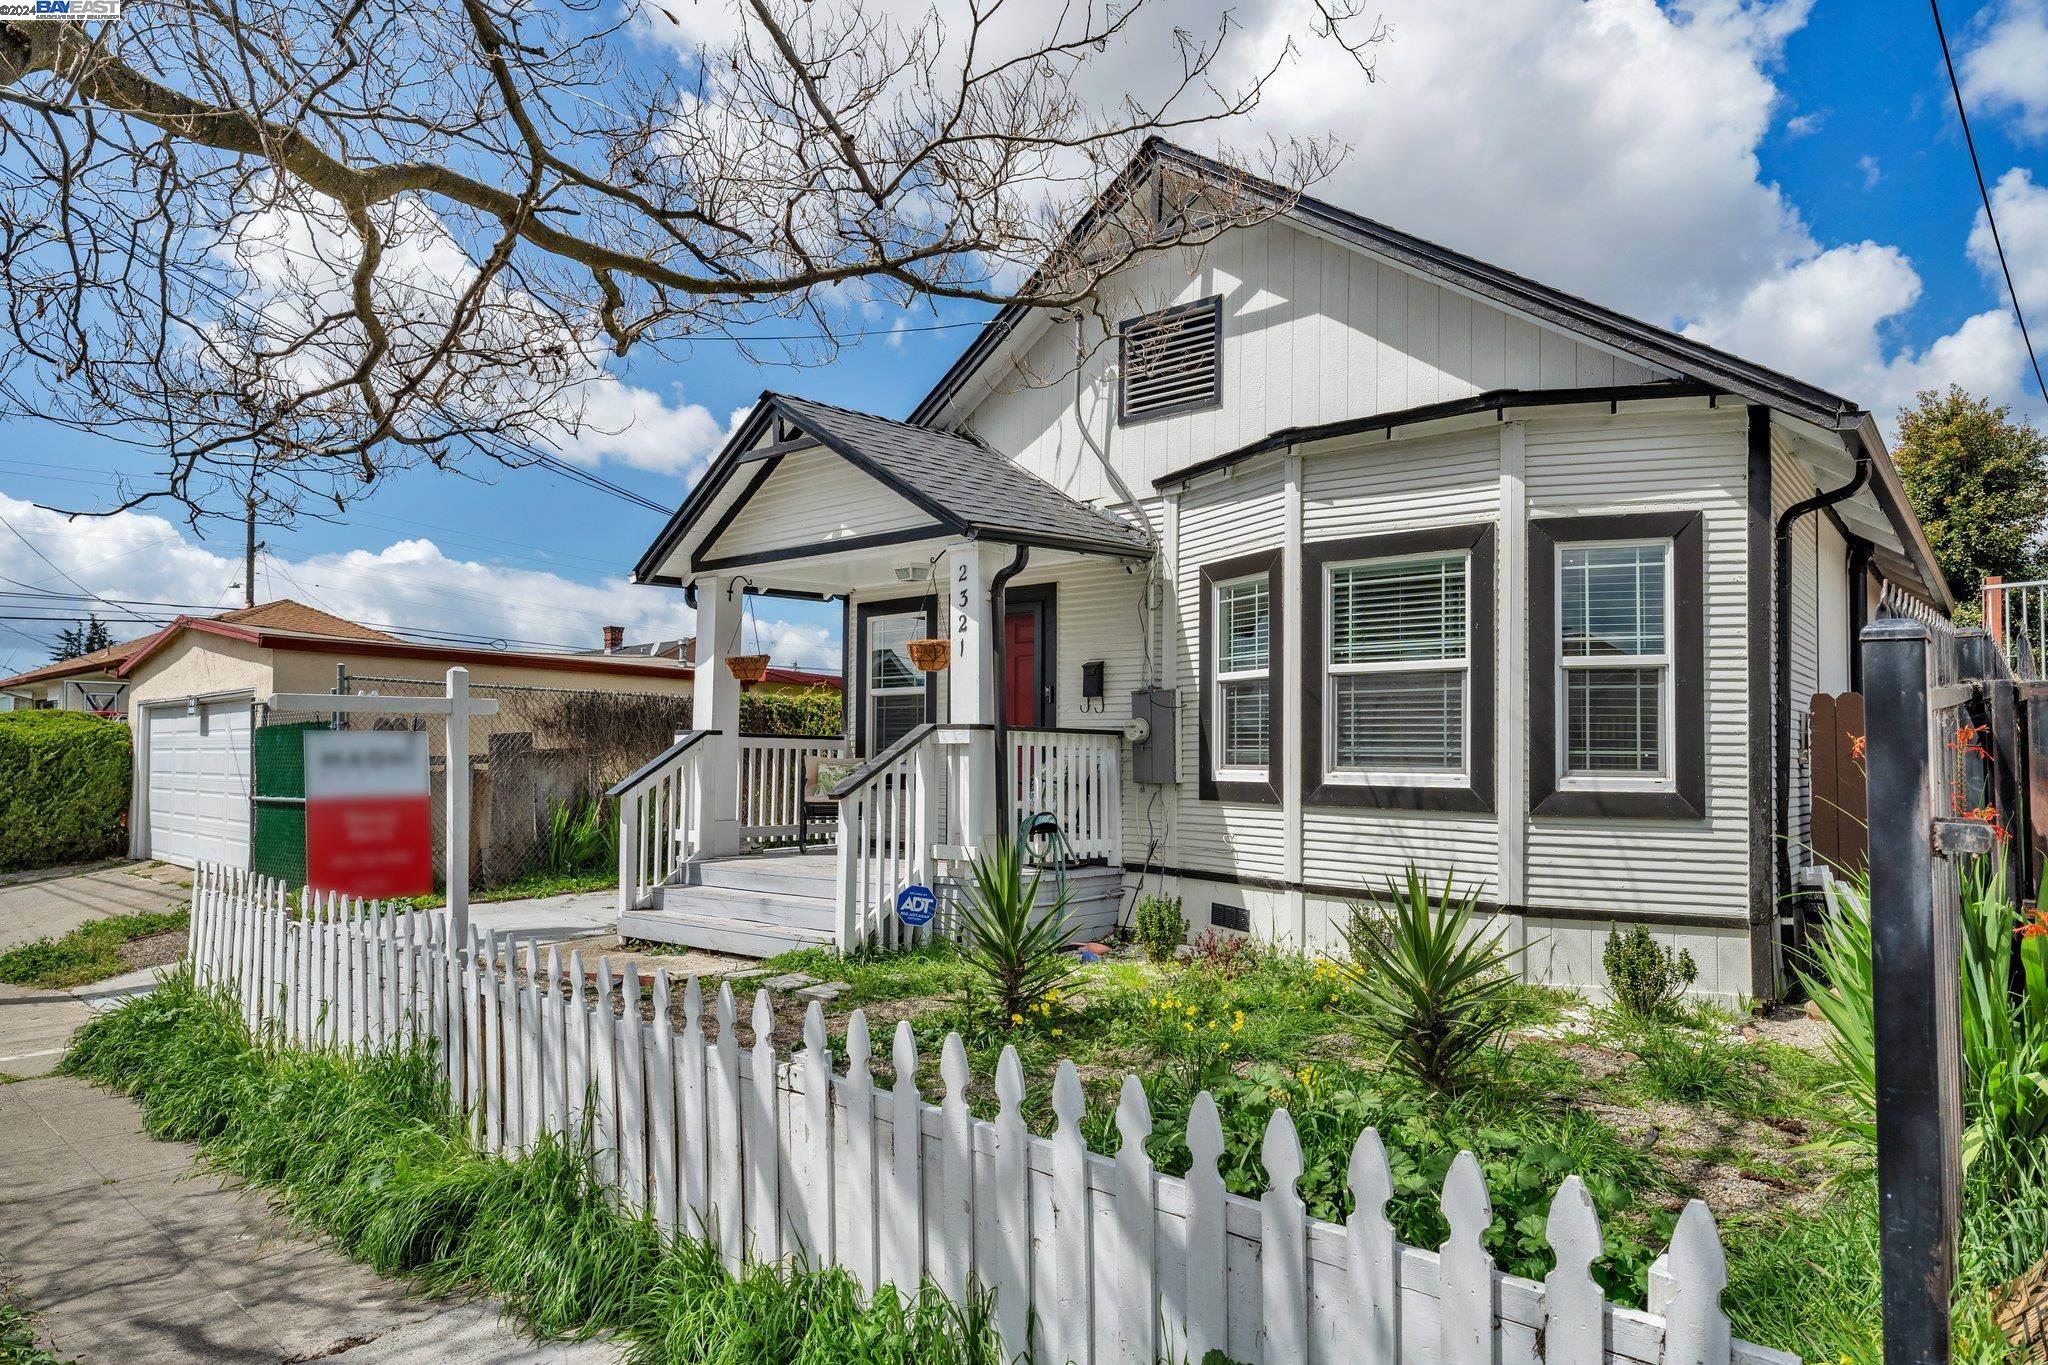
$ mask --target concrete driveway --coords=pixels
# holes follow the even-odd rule
[[[163,863],[142,862],[95,866],[87,870],[53,870],[0,881],[0,952],[44,937],[58,937],[91,920],[112,915],[176,909],[190,900],[191,872]]]

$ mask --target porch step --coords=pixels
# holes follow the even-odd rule
[[[620,922],[621,935],[746,956],[766,957],[797,948],[832,945],[836,940],[836,863],[832,855],[753,854],[707,861],[684,868],[678,882],[656,889],[652,905],[625,913]]]
[[[790,854],[745,855],[690,863],[681,870],[680,885],[758,892],[830,902],[836,896],[837,874],[836,858],[830,853]]]

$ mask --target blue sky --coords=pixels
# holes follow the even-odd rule
[[[1278,95],[1230,140],[1330,130],[1354,149],[1323,194],[1365,213],[1783,367],[1890,416],[1915,387],[1955,379],[2039,417],[2001,291],[1986,275],[1978,202],[1926,6],[1912,3],[1577,0],[1394,0],[1375,84],[1328,51],[1306,50]],[[680,593],[625,585],[624,573],[661,524],[659,516],[541,470],[505,471],[476,460],[465,477],[427,471],[405,473],[339,523],[270,530],[259,595],[299,597],[371,621],[587,648],[611,620],[642,634],[687,631]],[[716,342],[679,356],[638,355],[618,369],[650,417],[638,440],[592,441],[573,457],[666,506],[679,501],[730,415],[773,387],[897,416],[908,410],[973,333],[957,328],[881,335],[849,346],[824,369],[760,369]],[[202,605],[239,603],[239,537],[221,531],[204,542],[162,517],[67,522],[27,505],[96,506],[115,471],[142,472],[136,452],[39,422],[0,427],[0,513],[58,566],[103,595]],[[1973,124],[1988,176],[2006,180],[1999,214],[2040,342],[2048,331],[2048,0],[1999,0],[1944,9],[1970,81]],[[783,662],[837,663],[837,609],[778,603],[762,612],[765,632]],[[1296,0],[1255,0],[1238,6],[1249,47],[1273,43],[1299,22]],[[38,664],[50,626],[0,622],[0,673]],[[68,586],[16,538],[0,533],[0,575],[39,585]],[[950,304],[935,314],[870,316],[857,327],[974,323],[978,310]],[[1100,78],[1114,88],[1115,54]],[[650,60],[669,56],[649,35]]]

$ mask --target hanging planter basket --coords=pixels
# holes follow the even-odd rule
[[[765,677],[770,657],[765,654],[747,654],[743,655],[729,655],[724,660],[727,669],[736,680],[742,683],[758,683]]]
[[[906,647],[912,663],[920,672],[931,673],[941,671],[949,667],[951,655],[951,641],[945,637],[909,640]]]

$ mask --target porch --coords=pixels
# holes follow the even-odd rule
[[[1101,712],[1102,666],[1094,663],[1092,725],[1060,724],[1056,649],[1058,588],[1068,574],[1091,574],[1135,598],[1143,583],[1122,570],[1151,556],[1149,536],[1101,510],[1075,502],[975,441],[770,394],[738,432],[635,571],[637,580],[683,588],[696,606],[699,659],[694,729],[619,785],[622,935],[759,956],[804,946],[907,946],[948,930],[956,888],[976,851],[1027,828],[1047,902],[1063,888],[1083,933],[1104,933],[1115,923],[1123,861],[1123,728]],[[844,609],[847,712],[840,738],[775,739],[738,733],[738,685],[722,662],[742,650],[750,601],[781,596],[840,601]],[[913,885],[934,889],[942,907],[936,923],[912,926],[897,916],[897,894]],[[944,640],[950,651],[946,666],[927,672],[912,662],[918,640]]]

